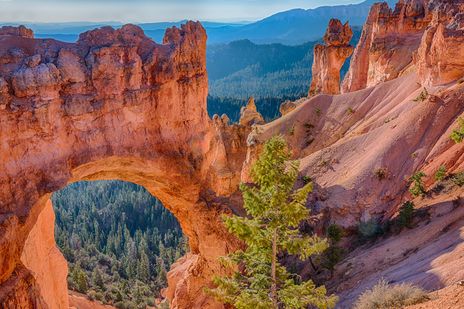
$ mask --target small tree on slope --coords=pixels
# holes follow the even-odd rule
[[[297,191],[293,190],[298,174],[298,161],[289,161],[290,155],[286,144],[282,137],[273,137],[266,143],[262,154],[252,169],[252,178],[255,183],[251,186],[242,184],[240,188],[243,194],[244,206],[248,217],[233,216],[224,218],[225,224],[229,231],[245,242],[247,250],[240,250],[223,259],[231,266],[238,270],[231,277],[217,277],[213,280],[217,287],[207,291],[221,301],[239,309],[246,308],[260,309],[275,308],[305,308],[310,305],[320,308],[333,308],[337,300],[336,296],[326,296],[327,292],[324,286],[318,287],[310,280],[302,283],[298,276],[288,272],[286,268],[279,263],[278,256],[284,252],[299,256],[302,260],[307,259],[312,255],[322,253],[328,246],[327,242],[315,236],[301,236],[298,229],[300,222],[308,217],[309,213],[305,206],[307,196],[313,190],[310,182]]]

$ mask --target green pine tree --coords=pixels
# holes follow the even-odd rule
[[[279,263],[279,255],[285,253],[298,256],[303,260],[307,259],[313,255],[322,253],[328,246],[327,241],[314,236],[301,236],[298,227],[302,220],[308,218],[309,212],[305,206],[308,194],[312,191],[312,184],[308,183],[302,189],[293,190],[298,174],[298,162],[290,160],[290,153],[285,142],[282,137],[273,137],[265,144],[263,152],[252,169],[253,185],[241,185],[245,209],[247,213],[247,217],[233,216],[224,218],[225,224],[229,231],[243,241],[246,245],[246,249],[238,251],[223,259],[237,269],[232,276],[216,277],[214,281],[217,287],[207,291],[220,301],[231,305],[238,309],[245,308],[261,309],[274,308],[305,308],[309,305],[319,308],[334,308],[337,299],[334,295],[328,296],[324,286],[318,287],[310,280],[302,282]]]
[[[427,176],[426,175],[423,171],[419,171],[415,173],[410,177],[410,183],[411,181],[412,185],[409,190],[412,195],[416,197],[419,196],[423,196],[427,193],[426,192],[422,178]]]
[[[86,293],[88,289],[88,279],[86,273],[78,266],[74,268],[72,278],[73,276],[73,280],[76,286],[77,291],[81,293]]]
[[[137,278],[143,282],[148,283],[150,279],[149,259],[145,251],[141,251],[141,256],[138,262],[137,269]]]
[[[103,291],[105,291],[105,286],[101,272],[100,271],[98,267],[94,268],[92,275],[92,282],[94,286],[98,287]]]

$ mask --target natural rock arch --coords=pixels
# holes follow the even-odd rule
[[[34,230],[32,239],[27,237],[38,223],[53,220],[47,210],[51,193],[79,180],[116,179],[133,182],[143,186],[161,201],[176,217],[190,242],[191,253],[174,265],[169,275],[168,295],[174,308],[223,307],[204,295],[202,288],[209,283],[213,273],[221,272],[217,259],[239,245],[220,224],[220,215],[233,209],[240,172],[246,149],[244,138],[249,129],[242,126],[227,126],[228,117],[209,119],[206,108],[207,78],[205,59],[206,35],[201,24],[190,22],[180,28],[168,29],[162,45],[156,44],[145,36],[139,27],[127,25],[118,30],[107,27],[81,34],[76,45],[50,40],[33,39],[31,32],[21,28],[2,28],[0,34],[0,137],[0,307],[59,307],[64,305],[50,299],[49,287],[40,286],[56,278],[40,278],[37,269],[45,267],[40,259],[34,262],[27,258],[39,254],[33,241],[42,237]],[[41,271],[48,277],[54,274]]]

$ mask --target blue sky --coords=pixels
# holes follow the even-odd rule
[[[184,19],[219,21],[232,21],[255,20],[265,17],[277,12],[294,8],[312,8],[323,5],[331,5],[355,3],[363,2],[360,0],[128,0],[4,0],[0,0],[0,21],[7,22],[25,21],[30,22],[55,22],[78,21],[110,21],[133,22],[176,21]]]

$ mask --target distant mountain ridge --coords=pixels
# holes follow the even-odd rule
[[[201,21],[207,32],[209,45],[247,39],[256,44],[262,44],[279,43],[289,45],[299,45],[311,41],[316,41],[322,37],[330,18],[338,18],[344,22],[348,20],[351,26],[362,26],[369,12],[371,5],[376,2],[382,2],[375,0],[367,0],[361,3],[355,4],[328,6],[323,6],[312,9],[294,9],[277,13],[261,20],[250,23],[226,23]],[[115,22],[94,23],[84,22],[74,22],[72,23],[60,23],[24,24],[34,30],[37,38],[44,38],[49,37],[64,41],[72,42],[77,40],[79,33],[107,25],[119,28],[123,23]],[[138,23],[146,34],[157,42],[161,42],[166,28],[180,25],[186,21],[182,20],[177,22]],[[398,0],[385,0],[392,8]]]
[[[362,26],[364,23],[371,7],[374,3],[382,1],[368,0],[358,4],[330,6],[324,6],[313,9],[295,9],[278,13],[256,22],[232,29],[231,27],[208,29],[208,36],[209,44],[225,43],[241,39],[247,39],[255,43],[261,44],[274,43],[280,43],[288,45],[297,45],[305,42],[318,40],[322,37],[331,18],[338,18],[344,22],[348,20],[351,26]],[[390,7],[394,6],[397,0],[386,0]]]

